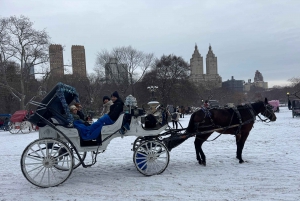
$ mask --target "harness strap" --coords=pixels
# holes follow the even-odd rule
[[[236,107],[232,108],[237,115],[239,121],[239,125],[237,130],[234,135],[238,135],[240,132],[240,130],[243,124],[242,119],[240,113]]]
[[[256,116],[253,108],[251,104],[247,104],[246,106],[248,107],[251,114],[253,118],[253,122],[255,122],[256,118]]]

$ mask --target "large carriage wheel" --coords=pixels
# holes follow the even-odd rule
[[[27,134],[31,132],[32,131],[32,127],[30,122],[28,121],[23,121],[20,126],[20,129],[23,134]]]
[[[70,143],[65,143],[68,145],[72,152],[73,153],[74,161],[73,169],[75,169],[81,165],[81,163],[79,159],[79,158],[74,150],[71,146]],[[79,152],[79,154],[83,161],[85,160],[87,152]],[[55,167],[59,169],[64,171],[68,171],[68,168],[66,168],[63,166],[56,165]],[[62,154],[67,151],[65,149],[61,149],[60,152],[60,154]],[[68,155],[64,155],[63,157],[68,157]]]
[[[162,173],[167,167],[169,163],[169,152],[165,145],[159,141],[150,140],[152,141],[148,141],[144,142],[138,146],[134,152],[134,163],[138,171],[143,174],[147,176],[156,175]]]
[[[71,174],[73,170],[74,160],[72,152],[66,143],[58,139],[46,138],[40,139],[34,141],[27,146],[23,152],[21,159],[21,169],[23,174],[28,181],[33,184],[40,187],[51,187],[56,186],[66,181]],[[57,168],[58,167],[63,167],[64,170]],[[62,154],[61,150],[66,150]]]
[[[20,130],[20,123],[18,122],[13,122],[15,123],[10,122],[9,125],[9,132],[12,134],[17,134]]]

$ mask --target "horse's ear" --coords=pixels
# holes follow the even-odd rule
[[[266,97],[265,100],[265,104],[268,104],[268,101]]]

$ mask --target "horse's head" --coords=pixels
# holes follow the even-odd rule
[[[271,121],[276,121],[277,118],[273,110],[273,106],[269,104],[267,98],[265,98],[264,105],[264,107],[260,113]]]

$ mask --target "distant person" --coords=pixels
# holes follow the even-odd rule
[[[178,129],[178,125],[179,117],[180,117],[179,112],[175,111],[173,114],[172,112],[171,119],[173,127],[174,128]]]
[[[210,106],[208,101],[207,99],[203,105],[204,108],[209,108]]]
[[[288,100],[288,109],[291,110],[292,109],[292,105],[290,100]]]
[[[181,111],[182,117],[183,119],[186,112],[185,107],[183,106],[181,106]]]

